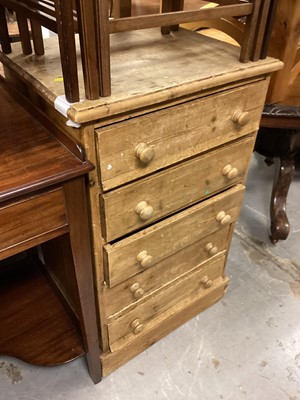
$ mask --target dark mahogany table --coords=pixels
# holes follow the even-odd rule
[[[83,160],[80,149],[65,137],[61,136],[63,143],[59,140],[59,133],[45,127],[19,104],[7,89],[7,85],[2,78],[0,84],[0,147],[1,151],[0,180],[0,323],[0,354],[14,356],[34,364],[55,365],[67,362],[85,353],[91,377],[96,384],[101,378],[101,374],[91,258],[85,189],[85,175],[94,168],[91,163]],[[39,259],[32,249],[36,249],[39,244]],[[22,258],[22,254],[29,253],[34,256]],[[9,261],[19,255],[17,262]],[[43,264],[44,269],[38,268],[39,264]]]

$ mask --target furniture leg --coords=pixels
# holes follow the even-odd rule
[[[57,29],[61,59],[62,72],[64,80],[65,95],[67,100],[72,103],[79,101],[79,90],[77,66],[77,61],[75,41],[75,35],[73,23],[73,6],[72,2],[64,0],[55,0],[55,5],[57,24]]]
[[[30,34],[29,32],[27,18],[20,15],[21,14],[16,14],[18,27],[20,35],[22,50],[25,55],[33,54],[32,53],[32,49],[30,39]]]
[[[78,310],[82,334],[86,353],[87,361],[91,377],[94,383],[100,382],[101,378],[100,352],[96,318],[96,312],[93,283],[93,276],[91,258],[91,250],[89,246],[89,240],[81,240],[89,237],[89,229],[87,219],[87,207],[84,195],[85,191],[85,182],[83,177],[75,181],[64,184],[64,190],[67,207],[70,231],[70,240],[74,262],[74,268],[76,277],[79,300],[79,310]]]
[[[278,240],[285,240],[289,233],[290,227],[288,219],[286,213],[286,204],[288,192],[290,185],[294,175],[295,161],[293,156],[286,157],[280,157],[280,162],[276,163],[277,168],[275,176],[272,194],[270,207],[271,227],[271,234],[270,238],[272,243],[274,244],[278,242]]]
[[[161,12],[163,13],[167,12],[171,12],[172,8],[172,1],[170,0],[162,0],[161,5]],[[169,26],[162,26],[161,29],[161,33],[164,35],[166,35],[170,33],[171,29],[171,27]]]
[[[108,1],[104,1],[98,0],[96,3],[96,9],[95,14],[94,23],[96,27],[97,34],[98,60],[99,76],[100,96],[105,97],[110,96],[111,92],[111,83],[110,60],[110,41],[109,36],[110,32],[109,27],[109,21],[108,16],[109,12]]]
[[[268,16],[270,8],[271,0],[264,0],[261,2],[261,6],[258,19],[257,28],[255,35],[255,41],[253,51],[253,53],[251,57],[252,61],[256,61],[260,59],[261,53],[262,48],[265,35],[266,26],[268,18]]]
[[[278,0],[271,0],[271,2],[267,20],[266,27],[262,44],[260,57],[261,59],[265,59],[267,57],[268,53],[269,43],[271,38],[271,34],[274,20],[278,2]]]
[[[44,47],[42,33],[41,25],[37,22],[33,20],[30,21],[32,38],[33,40],[34,50],[37,55],[43,55],[44,53]]]
[[[254,9],[251,15],[248,16],[246,21],[244,35],[243,40],[241,45],[240,62],[248,62],[251,58],[253,54],[253,50],[255,42],[255,34],[257,30],[258,22],[261,0],[252,0],[253,5]]]
[[[82,64],[86,98],[92,100],[98,99],[100,90],[99,87],[99,82],[98,59],[97,55],[98,53],[96,37],[97,37],[94,20],[95,10],[93,1],[77,1],[78,26],[81,49]]]
[[[161,11],[162,13],[178,11],[182,11],[184,6],[184,0],[162,0],[161,3]],[[161,33],[164,35],[169,34],[171,30],[173,31],[177,31],[179,27],[178,23],[175,25],[169,26],[165,26],[161,27]]]
[[[7,24],[5,12],[5,8],[1,5],[0,6],[0,38],[1,46],[3,53],[7,54],[11,53],[12,49],[11,51],[10,39]]]

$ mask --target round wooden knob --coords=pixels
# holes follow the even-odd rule
[[[147,220],[152,217],[154,211],[152,206],[148,205],[149,204],[145,201],[139,202],[135,209],[136,214],[138,214],[141,220]]]
[[[217,221],[223,226],[223,225],[227,225],[231,223],[231,217],[228,213],[227,215],[224,211],[220,211],[222,212],[219,212],[216,218]]]
[[[226,164],[228,165],[225,165],[222,171],[222,175],[227,177],[230,180],[235,179],[238,175],[238,169],[234,167],[233,168],[230,164]]]
[[[153,258],[152,256],[148,254],[148,252],[144,250],[145,251],[140,252],[137,256],[137,260],[143,268],[149,268],[153,263]]]
[[[204,276],[200,281],[200,282],[204,287],[206,289],[210,288],[212,286],[213,282],[213,281],[208,278],[208,276]]]
[[[133,328],[133,332],[134,334],[138,334],[142,332],[144,328],[144,325],[142,324],[140,324],[140,320],[139,319],[135,319],[137,320],[132,321],[131,326]]]
[[[212,256],[213,256],[218,253],[218,248],[211,243],[208,243],[205,248],[209,255]]]
[[[237,124],[241,126],[243,126],[247,124],[250,120],[249,116],[249,112],[238,109],[239,110],[236,110],[232,116],[232,121]]]
[[[139,283],[134,283],[130,288],[131,293],[132,293],[134,298],[137,299],[138,299],[142,298],[145,292],[144,291],[140,286]]]
[[[135,155],[142,163],[147,164],[154,158],[154,151],[153,147],[150,146],[143,142],[137,144],[134,150],[134,153]]]

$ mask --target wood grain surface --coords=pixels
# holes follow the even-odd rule
[[[229,227],[226,227],[205,237],[164,259],[160,262],[112,288],[107,288],[104,293],[107,305],[106,312],[108,317],[113,315],[127,312],[144,302],[155,292],[166,289],[174,280],[184,275],[195,268],[211,259],[206,247],[210,242],[217,249],[214,257],[219,256],[227,249],[229,237]],[[136,297],[139,293],[143,293],[140,297]],[[134,286],[138,288],[133,290]],[[141,291],[136,294],[135,296],[136,291]]]
[[[214,150],[196,158],[142,180],[104,194],[100,197],[103,213],[103,225],[105,224],[105,235],[107,242],[116,239],[130,232],[137,230],[181,209],[209,197],[218,192],[238,182],[244,181],[254,144],[254,137],[251,136],[237,142],[233,142],[224,147]],[[144,201],[153,211],[149,218],[142,219],[136,210],[137,205]],[[231,180],[222,173],[223,169],[227,164],[237,169],[237,175]]]
[[[230,90],[155,112],[102,128],[97,130],[97,142],[99,155],[100,177],[102,185],[104,191],[151,173],[174,163],[225,143],[257,130],[259,126],[259,119],[261,115],[268,83],[265,79],[256,83]],[[135,154],[134,150],[139,143],[146,143],[152,150],[154,154],[153,159],[146,164],[139,161]],[[243,126],[233,123],[232,116],[237,109],[248,113],[248,123]]]
[[[0,186],[0,202],[29,192],[35,190],[76,177],[90,171],[94,167],[88,162],[82,162],[70,151],[65,147],[39,122],[30,115],[20,104],[16,103],[1,85],[0,90],[0,114],[1,124],[0,145],[2,160],[0,168],[1,177]]]
[[[239,49],[234,46],[182,29],[167,36],[162,36],[159,28],[130,32],[126,32],[111,36],[111,65],[112,95],[107,98],[102,98],[92,101],[85,100],[83,82],[79,81],[82,102],[70,105],[68,112],[68,117],[75,122],[82,123],[127,112],[132,114],[135,110],[152,105],[158,105],[176,98],[202,92],[209,89],[260,76],[278,69],[283,65],[279,61],[272,59],[261,60],[251,64],[239,62]],[[58,80],[61,75],[60,63],[56,38],[45,39],[45,62],[41,65],[37,56],[23,57],[19,43],[13,44],[13,51],[11,55],[4,55],[0,52],[0,60],[8,67],[14,71],[38,91],[40,95],[53,105],[55,98],[64,93],[63,83]]]
[[[109,321],[108,325],[110,345],[111,352],[119,349],[133,340],[140,334],[146,333],[148,329],[155,325],[159,326],[156,319],[160,322],[162,318],[166,318],[185,308],[188,304],[193,302],[197,298],[199,299],[214,289],[223,282],[224,256],[194,271],[183,279],[179,279],[172,285],[156,295],[150,297],[147,301],[136,308],[123,315],[112,317]],[[135,332],[132,325],[134,320],[139,320],[140,325],[143,325],[141,331]],[[206,276],[212,280],[212,284],[209,288],[205,288],[201,281]]]
[[[237,185],[232,188],[224,192],[171,217],[124,239],[113,244],[104,246],[105,255],[106,279],[110,286],[117,284],[142,271],[143,270],[137,261],[137,256],[141,251],[146,250],[153,258],[153,264],[158,262],[176,252],[210,234],[217,231],[221,227],[215,218],[220,211],[224,210],[230,214],[233,222],[236,220],[239,214],[241,201],[242,201],[245,187],[242,185]]]
[[[84,351],[80,331],[66,311],[58,296],[56,295],[50,282],[40,268],[29,260],[22,260],[3,270],[0,263],[0,282],[1,302],[0,317],[1,321],[0,328],[0,353],[20,358],[30,363],[44,365],[54,365],[61,364],[83,355]]]

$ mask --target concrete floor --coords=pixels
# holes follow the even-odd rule
[[[155,399],[188,400],[296,400],[300,398],[300,267],[297,263],[300,252],[300,238],[299,177],[296,175],[289,194],[288,213],[292,225],[289,239],[274,246],[268,240],[269,221],[268,214],[270,192],[272,187],[273,169],[264,165],[262,157],[254,154],[249,175],[247,193],[228,259],[227,273],[231,279],[227,293],[221,301],[196,317],[106,378],[98,385],[92,385],[83,358],[61,367],[34,367],[12,358],[0,357],[0,400],[90,400],[94,399],[109,400],[151,400]]]

